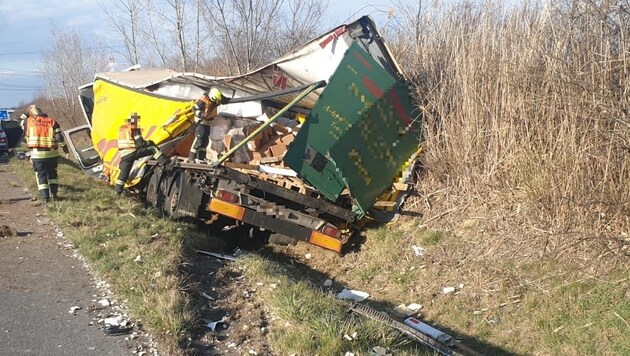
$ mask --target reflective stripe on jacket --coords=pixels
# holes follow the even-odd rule
[[[134,139],[134,135],[135,127],[132,125],[127,124],[120,127],[117,142],[120,153],[123,156],[133,152],[137,148],[136,143]]]
[[[35,117],[29,117],[27,123],[27,148],[33,148],[55,150],[57,149],[57,142],[55,135],[56,123],[54,119],[46,117],[39,116]]]
[[[199,121],[203,120],[201,124],[208,124],[217,114],[217,104],[211,100],[208,96],[204,94],[196,101],[194,106],[195,110],[195,122],[199,122]]]

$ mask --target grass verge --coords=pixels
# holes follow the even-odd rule
[[[171,355],[178,352],[180,342],[186,337],[186,329],[194,320],[194,313],[189,307],[182,280],[178,272],[184,247],[183,242],[195,234],[188,225],[159,218],[155,212],[145,208],[133,199],[117,196],[110,187],[84,174],[69,161],[59,160],[60,200],[48,206],[48,214],[63,231],[66,237],[86,260],[95,274],[109,283],[119,300],[125,300],[130,312],[150,332],[157,337],[164,352]],[[37,190],[29,162],[12,159],[10,163],[35,195]]]
[[[630,295],[628,262],[613,264],[608,260],[576,261],[555,258],[544,253],[536,254],[521,246],[528,240],[512,240],[480,229],[474,221],[466,220],[458,231],[437,231],[428,229],[417,218],[370,230],[360,251],[341,256],[303,244],[293,247],[276,247],[268,257],[250,252],[231,266],[256,288],[256,298],[265,308],[270,325],[268,337],[275,354],[322,355],[352,353],[369,354],[377,345],[397,355],[431,354],[391,329],[360,316],[346,314],[346,305],[336,300],[332,291],[320,286],[325,277],[333,279],[336,285],[369,292],[371,304],[381,310],[412,302],[422,304],[422,319],[460,338],[469,346],[486,354],[582,355],[587,354],[616,355],[630,353]],[[66,161],[60,167],[63,200],[49,207],[49,214],[101,278],[106,279],[120,299],[126,299],[133,315],[160,338],[165,354],[177,354],[195,316],[178,268],[187,249],[213,242],[193,231],[188,225],[158,218],[156,213],[129,199],[116,196],[110,188],[88,177]],[[11,165],[18,170],[25,182],[35,191],[33,175],[28,163],[12,161]],[[455,293],[443,294],[443,287],[455,287]],[[422,247],[420,256],[411,246]]]

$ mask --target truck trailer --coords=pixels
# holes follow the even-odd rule
[[[105,179],[113,185],[119,173],[120,156],[116,143],[119,128],[133,112],[140,116],[139,126],[144,139],[153,141],[171,160],[170,164],[160,165],[149,157],[136,160],[127,187],[170,218],[187,217],[211,222],[222,216],[270,233],[340,252],[352,234],[360,230],[369,220],[387,221],[396,215],[409,188],[414,162],[421,146],[421,120],[415,115],[406,78],[370,18],[365,16],[356,21],[336,27],[268,65],[241,76],[213,77],[195,73],[181,73],[166,69],[147,69],[97,73],[93,82],[78,88],[87,125],[66,131],[67,142],[82,168]],[[209,87],[218,87],[231,100],[217,109],[218,114],[212,121],[206,160],[189,163],[187,158],[194,136],[193,104]]]

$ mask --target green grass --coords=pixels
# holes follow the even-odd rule
[[[316,288],[308,280],[290,277],[293,273],[277,263],[250,254],[238,261],[238,265],[251,280],[259,281],[266,286],[259,289],[260,299],[270,312],[274,324],[271,330],[270,339],[274,346],[274,350],[279,354],[322,355],[342,355],[349,351],[359,355],[369,354],[377,346],[387,348],[393,355],[431,355],[427,350],[415,346],[398,332],[388,327],[360,316],[346,313],[348,305],[344,302],[336,300],[334,296]],[[356,336],[349,341],[345,336]]]

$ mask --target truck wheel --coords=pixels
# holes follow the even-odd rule
[[[173,180],[170,191],[169,191],[168,195],[165,200],[164,205],[164,211],[167,216],[172,219],[177,218],[177,210],[179,202],[181,188],[180,190],[181,175],[177,175]]]
[[[146,192],[146,200],[148,204],[154,208],[158,206],[159,179],[160,175],[158,172],[154,172],[151,177],[147,185]]]
[[[272,244],[284,246],[290,246],[288,245],[294,246],[297,244],[297,240],[288,236],[282,234],[276,233],[272,233],[269,237],[269,243]]]

